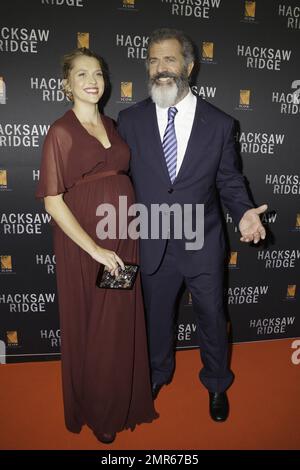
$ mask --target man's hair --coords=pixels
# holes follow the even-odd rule
[[[182,53],[185,61],[185,65],[187,65],[195,60],[194,48],[192,42],[186,34],[179,30],[168,28],[161,28],[153,31],[150,36],[148,44],[147,53],[147,64],[149,60],[149,51],[153,44],[161,42],[168,39],[176,39],[180,44],[182,49]]]

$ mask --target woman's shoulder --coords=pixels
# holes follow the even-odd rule
[[[74,126],[73,120],[72,117],[73,112],[69,109],[66,113],[57,119],[51,124],[49,129],[48,134],[55,136],[59,136],[64,135],[71,132]]]

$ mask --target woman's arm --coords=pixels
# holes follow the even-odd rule
[[[116,275],[118,274],[117,269],[119,265],[124,269],[124,263],[113,251],[102,248],[96,244],[94,240],[86,233],[63,200],[63,193],[55,196],[48,196],[44,197],[45,210],[47,211],[66,235],[98,262],[107,266],[111,273]]]

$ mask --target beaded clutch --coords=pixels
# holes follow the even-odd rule
[[[130,263],[125,263],[125,269],[119,268],[119,275],[117,276],[111,275],[108,269],[101,264],[97,277],[96,281],[96,285],[100,288],[109,289],[132,289],[134,285],[137,274],[139,269],[138,265]]]

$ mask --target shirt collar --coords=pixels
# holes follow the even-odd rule
[[[189,91],[185,97],[179,102],[175,105],[174,105],[177,109],[179,114],[186,111],[193,106],[196,99],[195,95],[192,92],[190,88],[189,87]],[[156,108],[159,115],[162,115],[168,111],[168,108],[164,108],[160,107],[156,104]]]

